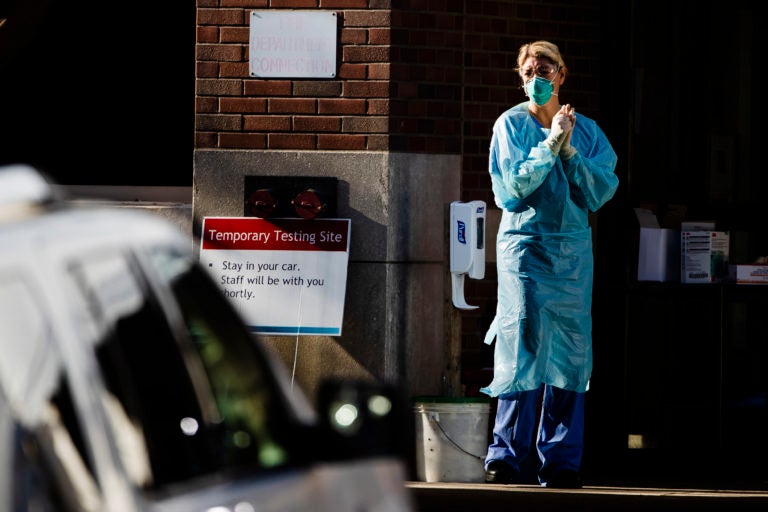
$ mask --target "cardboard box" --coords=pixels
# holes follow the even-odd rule
[[[729,232],[725,231],[695,230],[696,231],[681,230],[681,283],[710,283],[720,281],[727,277],[730,241]]]
[[[640,226],[637,277],[637,281],[655,281],[662,282],[679,280],[680,261],[680,231],[672,229],[661,228],[655,215],[651,210],[640,208],[634,208]]]
[[[737,265],[729,265],[729,280],[737,283],[746,284],[768,284],[768,265],[750,264],[741,264]]]

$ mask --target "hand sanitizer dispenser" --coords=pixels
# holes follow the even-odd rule
[[[467,202],[453,201],[450,206],[450,269],[452,280],[452,299],[454,306],[460,309],[477,309],[479,306],[472,306],[467,304],[464,297],[464,280],[465,274],[474,279],[483,279],[485,270],[485,232],[486,202],[479,200]]]

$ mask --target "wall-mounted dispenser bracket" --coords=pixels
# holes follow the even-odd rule
[[[450,206],[450,269],[452,281],[452,299],[454,306],[460,309],[477,309],[478,307],[467,304],[464,297],[464,280],[465,276],[475,279],[484,279],[485,265],[485,234],[486,202],[479,200],[467,202],[453,201]]]

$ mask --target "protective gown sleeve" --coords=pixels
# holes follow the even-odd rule
[[[533,193],[544,181],[551,170],[557,158],[542,140],[531,144],[530,140],[521,140],[526,138],[526,133],[515,125],[521,121],[513,117],[501,117],[494,125],[490,148],[489,169],[495,203],[499,208],[514,211],[521,200]]]
[[[571,195],[575,203],[594,212],[612,198],[618,186],[618,179],[614,171],[617,163],[617,156],[603,132],[593,120],[581,117],[578,117],[571,144],[577,149],[577,153],[570,159],[562,161],[563,169],[571,188]]]

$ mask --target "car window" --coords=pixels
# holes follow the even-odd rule
[[[91,255],[70,267],[71,275],[100,328],[93,345],[108,393],[103,402],[115,430],[120,433],[119,453],[135,482],[146,489],[155,489],[201,476],[230,471],[256,471],[297,463],[299,459],[287,448],[294,435],[285,405],[280,403],[266,363],[250,336],[205,273],[184,255],[165,248],[157,248],[150,259],[158,275],[162,276],[161,293],[155,293],[134,256],[115,252]],[[176,300],[170,303],[164,293]]]
[[[210,386],[210,398],[214,401],[222,431],[222,440],[228,448],[228,465],[243,463],[265,468],[299,463],[300,454],[289,446],[301,446],[294,436],[299,434],[292,429],[299,428],[291,418],[293,413],[279,389],[274,373],[264,352],[260,349],[240,318],[207,273],[192,260],[167,248],[157,247],[151,253],[151,260],[179,307],[186,333],[196,358],[200,361]]]

